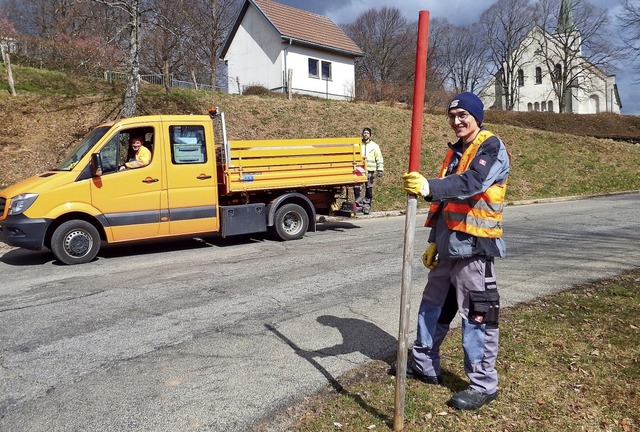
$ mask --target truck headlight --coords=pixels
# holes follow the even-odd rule
[[[11,198],[11,204],[7,215],[17,215],[21,214],[29,208],[35,201],[39,195],[34,193],[24,193]]]

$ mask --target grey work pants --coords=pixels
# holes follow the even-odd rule
[[[412,350],[412,367],[421,374],[430,376],[441,375],[440,360],[440,346],[448,331],[452,316],[449,309],[454,307],[462,318],[462,342],[464,353],[464,367],[472,388],[486,394],[492,394],[497,390],[498,379],[495,363],[498,352],[499,332],[497,325],[478,324],[468,319],[470,303],[470,291],[485,291],[486,287],[496,288],[493,260],[477,257],[454,260],[443,260],[434,270],[430,271],[419,309],[417,328],[417,338]],[[450,287],[455,290],[456,303],[451,305],[452,296],[447,297]]]

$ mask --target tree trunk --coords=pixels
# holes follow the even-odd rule
[[[129,67],[123,104],[122,116],[125,118],[135,116],[137,108],[137,98],[139,91],[140,47],[140,2],[136,0],[130,10],[130,31],[129,38],[130,42],[128,59]]]
[[[7,73],[8,85],[12,96],[16,96],[17,94],[15,90],[14,81],[11,66],[10,58],[9,53],[5,51],[4,46],[0,44],[0,51]]]

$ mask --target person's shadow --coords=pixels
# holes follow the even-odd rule
[[[304,350],[270,324],[265,324],[266,328],[272,332],[291,347],[295,353],[309,362],[325,377],[336,393],[349,397],[361,406],[364,410],[388,423],[392,419],[387,415],[370,406],[360,395],[350,392],[315,359],[359,352],[373,360],[382,360],[387,361],[388,357],[397,349],[397,339],[375,325],[369,322],[358,319],[344,318],[328,315],[322,315],[317,318],[318,322],[326,326],[335,328],[342,334],[342,343],[318,350]]]
[[[342,337],[342,343],[329,347],[313,351],[308,351],[309,355],[320,358],[332,356],[336,356],[358,352],[373,360],[385,360],[397,349],[397,339],[375,325],[369,322],[358,319],[350,318],[344,318],[328,315],[323,315],[316,318],[317,322],[325,326],[336,328],[340,333]]]

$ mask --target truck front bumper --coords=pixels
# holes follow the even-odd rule
[[[15,216],[9,216],[4,220],[0,222],[0,240],[8,245],[34,250],[39,250],[43,248],[44,241],[44,237],[51,220],[45,219],[31,219],[23,215],[17,215]]]

